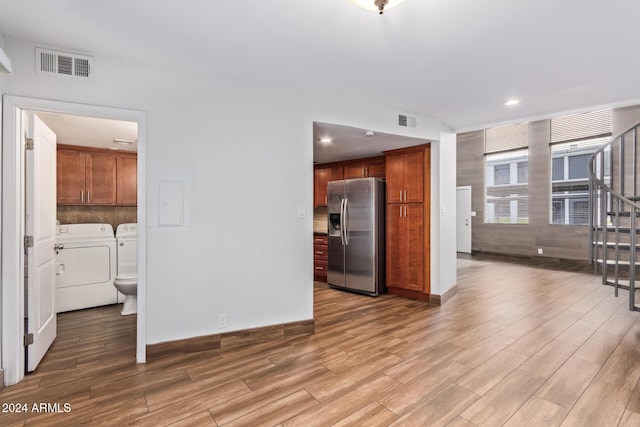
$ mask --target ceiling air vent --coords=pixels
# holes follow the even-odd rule
[[[93,58],[89,56],[79,55],[65,52],[36,48],[36,72],[39,74],[44,74],[66,76],[81,79],[91,79],[93,70]]]
[[[417,126],[417,122],[416,118],[411,116],[403,115],[399,114],[401,115],[398,115],[398,121],[397,123],[398,127],[411,128],[416,128]]]

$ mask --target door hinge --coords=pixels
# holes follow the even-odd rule
[[[28,333],[24,335],[24,346],[28,346],[33,344],[34,340],[34,336],[33,333]]]
[[[29,248],[34,246],[34,240],[33,236],[24,236],[24,246],[25,248]]]
[[[25,146],[27,150],[33,150],[34,148],[34,143],[32,138],[25,138]]]

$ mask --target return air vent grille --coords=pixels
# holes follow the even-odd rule
[[[92,78],[93,64],[93,57],[69,53],[36,48],[36,73],[41,74],[56,75],[88,80]]]
[[[416,118],[411,116],[403,115],[399,114],[401,115],[398,115],[398,121],[397,123],[398,127],[411,128],[416,128],[417,126],[417,122]]]

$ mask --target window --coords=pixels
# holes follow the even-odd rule
[[[591,156],[606,142],[611,134],[611,110],[600,110],[596,111],[565,116],[551,119],[550,130],[552,180],[551,185],[552,200],[551,219],[551,224],[584,225],[589,223],[589,164]],[[605,181],[608,174],[607,162],[605,161],[604,167]]]
[[[485,222],[499,224],[528,224],[528,149],[520,150],[501,153],[487,154],[485,158],[486,162],[486,199]]]
[[[589,162],[592,155],[606,140],[606,138],[594,138],[585,140],[551,145],[552,169],[552,207],[551,220],[553,224],[582,225],[588,224],[589,204]]]
[[[528,183],[529,179],[528,158],[529,123],[524,123],[485,129],[485,164],[486,168],[485,217],[485,223],[502,224],[528,224]]]

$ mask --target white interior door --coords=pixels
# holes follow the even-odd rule
[[[33,336],[33,342],[26,347],[27,361],[27,369],[30,373],[35,369],[52,343],[56,336],[55,285],[55,258],[56,220],[56,136],[34,113],[27,113],[25,126],[27,137],[33,140],[33,150],[26,150],[26,219],[25,224],[26,236],[33,236],[33,245],[27,249],[27,314],[27,332]]]
[[[471,253],[472,228],[471,223],[471,187],[467,186],[463,187],[457,187],[456,196],[456,214],[457,218],[456,222],[457,226],[457,252]]]

